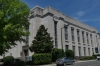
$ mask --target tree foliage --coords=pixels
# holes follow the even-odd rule
[[[66,50],[65,52],[65,56],[70,58],[74,59],[74,52],[71,50]]]
[[[25,30],[28,29],[29,25],[28,18],[29,13],[29,9],[27,5],[19,0],[0,0],[0,55],[1,55],[6,52],[10,49],[11,49],[11,47],[15,46],[17,41],[26,41],[21,37],[26,36],[30,35],[29,34],[29,32]]]
[[[61,54],[65,52],[61,49],[53,48],[52,53],[52,61],[54,62],[59,58],[63,57],[65,56],[61,56],[63,55]]]
[[[52,37],[50,37],[50,33],[48,33],[46,27],[45,29],[44,25],[41,25],[37,31],[36,37],[34,37],[34,41],[33,39],[32,43],[30,47],[30,51],[33,52],[34,51],[36,53],[47,53],[52,51],[53,45]]]

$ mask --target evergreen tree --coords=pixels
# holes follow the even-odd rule
[[[30,47],[30,51],[33,52],[34,51],[36,53],[48,53],[52,51],[53,45],[52,37],[50,37],[50,33],[47,32],[48,28],[47,30],[44,25],[41,25],[37,31],[36,37],[34,37],[34,41],[33,39],[32,43]]]

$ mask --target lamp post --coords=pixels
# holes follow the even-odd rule
[[[61,40],[62,52],[62,58],[64,55],[63,49],[63,45],[62,34],[62,29],[66,27],[67,26],[69,26],[69,24],[67,25],[63,25],[65,26],[61,28]]]

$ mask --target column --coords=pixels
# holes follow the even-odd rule
[[[86,51],[86,56],[88,56],[88,49],[87,38],[86,31],[84,31],[85,43],[86,50],[85,53]]]
[[[88,48],[90,48],[90,56],[92,56],[92,50],[91,39],[90,35],[92,34],[88,33],[88,39],[89,41]],[[88,53],[89,55],[89,52]]]
[[[80,37],[81,49],[81,56],[84,56],[83,44],[83,42],[82,31],[80,30],[79,34],[80,32]]]
[[[76,52],[75,55],[78,56],[79,56],[78,44],[77,35],[77,31],[78,30],[74,29],[74,36],[75,40],[74,38],[75,42],[75,47],[76,51],[74,52]]]
[[[72,50],[72,37],[71,32],[71,28],[72,27],[68,26],[68,37],[69,45],[69,49]]]
[[[90,56],[92,56],[92,48],[91,37],[91,33],[89,33],[89,43],[90,47],[89,45],[90,51]]]

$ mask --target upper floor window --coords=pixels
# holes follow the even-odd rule
[[[68,27],[65,27],[65,39],[68,40]]]
[[[90,36],[92,46],[93,46],[92,35],[91,33]]]
[[[84,32],[83,30],[82,35],[83,43],[85,43]]]
[[[80,37],[79,30],[77,30],[77,34],[78,42],[80,42]]]
[[[58,45],[57,40],[57,22],[55,20],[54,24],[54,28],[55,36],[55,47],[59,46]]]
[[[74,28],[71,28],[72,40],[73,42],[74,40]]]
[[[87,44],[89,44],[88,32],[87,34],[86,32],[87,40]]]
[[[28,44],[29,40],[29,36],[26,36],[26,44]]]

